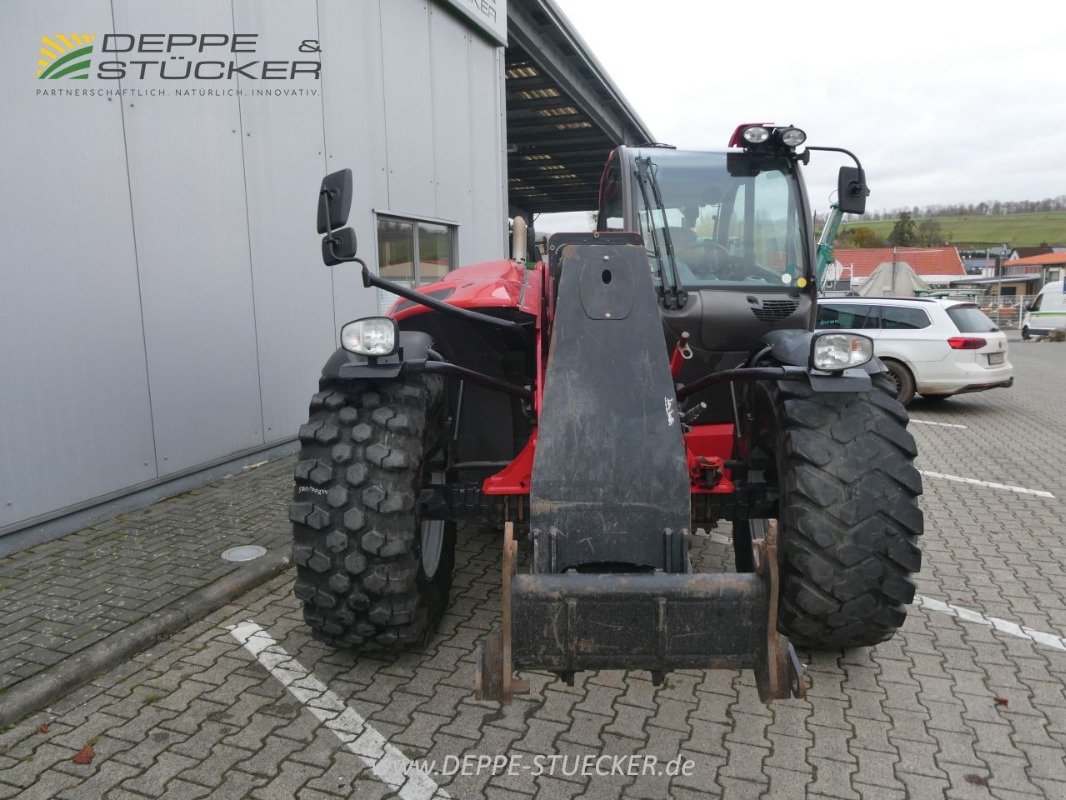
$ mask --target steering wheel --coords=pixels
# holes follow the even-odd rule
[[[729,266],[730,256],[728,250],[718,242],[708,241],[701,241],[700,246],[702,256],[700,263],[689,266],[695,274],[704,278],[720,278],[724,268]]]

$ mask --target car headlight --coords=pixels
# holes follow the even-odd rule
[[[396,351],[398,339],[396,321],[388,317],[369,317],[349,322],[341,328],[341,344],[345,350],[358,354],[371,357],[378,357],[391,355]]]
[[[835,372],[867,363],[873,356],[873,342],[869,337],[851,333],[825,333],[816,335],[813,339],[810,360],[810,364],[813,369],[830,372]]]

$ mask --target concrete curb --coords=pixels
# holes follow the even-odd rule
[[[131,657],[149,648],[163,638],[182,629],[224,606],[242,594],[285,571],[291,564],[287,550],[272,552],[239,568],[208,585],[196,590],[145,618],[66,658],[62,661],[8,688],[0,697],[0,728],[16,722],[86,684],[99,675],[123,663]]]

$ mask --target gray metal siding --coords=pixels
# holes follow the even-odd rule
[[[146,366],[119,102],[66,102],[34,97],[33,72],[42,33],[55,29],[56,7],[24,2],[3,4],[0,15],[0,146],[0,527],[156,477]],[[66,19],[78,19],[88,30],[111,31],[111,10],[107,0],[71,4]]]
[[[349,222],[357,234],[360,254],[373,268],[377,264],[374,208],[389,208],[388,156],[384,121],[386,102],[382,77],[382,53],[386,46],[381,37],[379,0],[318,0],[323,69],[322,82],[327,171],[349,167],[353,170],[354,196],[352,213]],[[343,265],[332,269],[333,276],[335,317],[338,325],[352,319],[377,313],[375,294],[363,287],[359,269],[353,265]]]
[[[376,267],[374,209],[457,220],[462,263],[502,257],[505,251],[504,130],[499,100],[503,77],[498,50],[454,17],[421,0],[202,0],[179,4],[118,0],[107,2],[13,0],[0,7],[0,70],[16,78],[0,83],[0,166],[0,203],[0,530],[244,450],[292,437],[303,418],[321,365],[336,344],[336,324],[375,310],[375,295],[362,287],[356,267],[323,268],[311,220],[318,182],[324,171],[351,166],[356,184],[352,218],[363,258]],[[32,71],[41,34],[72,23],[87,31],[257,31],[266,57],[275,41],[290,55],[296,39],[317,38],[322,42],[323,77],[317,98],[35,98]]]
[[[433,154],[434,121],[429,44],[429,9],[427,3],[414,0],[388,0],[380,5],[381,38],[383,43],[383,79],[385,98],[385,132],[386,136],[390,209],[404,213],[427,216],[439,216],[436,206],[434,187],[435,170]]]
[[[431,86],[433,98],[434,134],[432,140],[435,168],[434,192],[436,209],[457,219],[474,221],[471,168],[475,158],[470,133],[471,115],[471,51],[475,45],[473,40],[476,35],[446,12],[435,10],[430,31]],[[457,248],[460,259],[477,249],[474,236],[477,227],[475,223],[461,226],[457,238]],[[448,120],[462,121],[467,124],[449,124]],[[475,46],[481,47],[480,39]]]
[[[159,475],[166,475],[228,453],[263,443],[262,420],[243,169],[241,123],[237,98],[184,98],[157,100],[133,97],[122,100],[132,198]],[[158,6],[137,0],[114,1],[116,31],[153,31],[161,28],[200,31],[220,31],[232,28],[232,13],[228,3],[197,0],[169,8],[163,24]],[[137,86],[173,88],[173,82],[155,77]]]
[[[502,50],[480,46],[481,42],[475,42],[470,52],[468,79],[471,91],[471,108],[481,112],[470,115],[469,124],[472,157],[470,161],[469,182],[472,194],[473,208],[471,217],[473,231],[468,238],[478,250],[487,246],[506,253],[507,228],[496,221],[507,217],[507,210],[505,145],[499,145],[506,138],[503,84],[503,59]]]
[[[288,437],[306,420],[309,395],[316,388],[322,362],[333,347],[336,335],[331,271],[320,263],[320,240],[312,223],[315,198],[326,166],[321,99],[244,97],[240,101],[240,117],[243,134],[243,162],[253,286],[254,307],[265,440],[269,443]],[[319,38],[315,0],[241,0],[235,4],[236,29],[260,33],[260,52],[281,59],[293,50],[293,41]],[[251,82],[242,80],[239,85],[246,89]]]

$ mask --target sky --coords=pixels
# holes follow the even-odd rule
[[[695,149],[724,147],[738,123],[765,120],[804,128],[810,144],[846,147],[860,156],[872,193],[867,205],[870,210],[944,203],[1037,199],[1066,194],[1066,39],[1056,3],[1021,0],[1005,3],[895,0],[891,3],[797,2],[722,3],[704,0],[657,0],[653,3],[622,0],[555,0],[658,141]],[[812,206],[821,213],[828,209],[841,159],[834,154],[814,153],[806,175]]]

